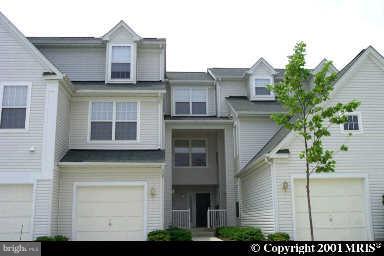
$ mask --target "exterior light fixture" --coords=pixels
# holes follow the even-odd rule
[[[156,190],[155,187],[152,187],[150,191],[150,194],[153,198],[156,194]]]
[[[283,192],[287,192],[288,188],[288,182],[286,181],[285,180],[282,184],[282,188]]]

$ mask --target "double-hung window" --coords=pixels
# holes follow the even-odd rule
[[[174,111],[176,115],[207,115],[207,104],[208,98],[207,100],[208,88],[174,88]]]
[[[254,81],[254,93],[256,97],[261,96],[270,96],[271,94],[271,93],[267,86],[270,84],[271,84],[271,80],[267,78],[255,78]]]
[[[0,113],[1,117],[0,122],[0,129],[26,129],[28,109],[29,85],[0,85]]]
[[[113,80],[132,80],[132,46],[130,45],[112,45],[110,49],[111,53],[110,54],[110,79]]]
[[[179,140],[175,140],[174,145],[174,149],[175,167],[207,167],[207,149],[206,140],[201,139],[185,140],[181,139]]]
[[[362,130],[361,120],[361,116],[360,113],[352,113],[347,115],[347,122],[343,124],[342,125],[342,130],[346,131],[347,132],[358,132]]]
[[[107,102],[91,102],[91,107],[90,141],[94,141],[100,140],[104,141],[132,141],[137,140],[138,114],[138,102]]]

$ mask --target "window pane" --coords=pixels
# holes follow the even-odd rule
[[[255,94],[258,95],[270,95],[270,91],[265,87],[255,87]]]
[[[206,102],[207,100],[207,91],[204,89],[199,89],[193,88],[192,90],[191,101],[194,102]]]
[[[206,166],[206,154],[204,153],[192,153],[192,166]]]
[[[188,102],[176,102],[175,105],[175,109],[176,107],[175,112],[177,114],[190,114],[190,103]]]
[[[137,103],[133,102],[120,102],[116,103],[116,120],[119,121],[136,121],[137,119]]]
[[[3,95],[3,99],[2,106],[5,107],[26,107],[27,103],[27,95],[28,87],[26,86],[4,86]]]
[[[192,151],[195,148],[203,148],[205,150],[206,145],[205,144],[205,140],[192,140],[191,143],[192,147]]]
[[[175,152],[178,153],[189,153],[189,141],[187,140],[176,140],[175,143]]]
[[[25,128],[26,110],[26,108],[3,108],[2,110],[1,117],[1,121],[0,128],[5,129],[21,129]]]
[[[174,96],[175,102],[189,102],[190,100],[190,89],[188,88],[175,88],[174,91]]]
[[[137,123],[135,122],[116,122],[115,129],[115,140],[136,140],[137,134]]]
[[[185,167],[189,166],[189,153],[175,153],[175,166],[180,167]]]
[[[112,122],[91,122],[91,140],[112,140]]]
[[[96,121],[112,121],[113,103],[111,102],[93,102],[92,105],[92,109],[91,120]]]
[[[114,79],[130,79],[130,74],[131,64],[129,63],[112,63],[111,66],[111,78]]]
[[[255,79],[255,86],[264,87],[265,87],[269,84],[271,83],[269,79]]]
[[[112,63],[130,63],[131,61],[131,47],[129,46],[112,46]]]
[[[206,102],[192,102],[192,114],[206,114]]]
[[[356,115],[350,115],[348,116],[348,120],[344,125],[344,130],[359,130],[359,123],[358,116]]]

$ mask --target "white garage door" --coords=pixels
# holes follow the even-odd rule
[[[76,194],[76,219],[74,229],[75,233],[73,239],[77,240],[145,240],[144,233],[144,186],[78,186]]]
[[[20,240],[20,236],[22,240],[31,240],[31,228],[33,193],[33,186],[24,184],[20,185],[8,185],[0,184],[0,241],[9,240]]]
[[[364,180],[356,178],[335,178],[331,179],[311,179],[310,183],[311,195],[311,200],[315,240],[367,240],[369,236],[366,211],[364,184]],[[304,179],[300,179],[294,182],[295,209],[296,235],[296,240],[310,240],[310,235],[306,195],[306,183]]]

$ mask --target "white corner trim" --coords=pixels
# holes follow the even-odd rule
[[[337,173],[314,173],[310,175],[310,179],[339,179],[346,178],[363,179],[364,184],[365,204],[365,208],[366,222],[368,230],[368,240],[373,240],[374,237],[373,232],[371,205],[370,195],[369,188],[368,174],[362,173]],[[307,174],[303,173],[301,174],[292,174],[290,179],[291,187],[291,200],[292,212],[293,234],[293,240],[296,240],[296,229],[295,206],[294,182],[294,181],[298,179],[305,179]]]
[[[2,110],[1,112],[2,107],[3,95],[4,87],[7,86],[27,86],[27,94],[26,111],[25,124],[25,128],[19,129],[0,129],[0,133],[23,133],[28,131],[29,130],[30,116],[30,111],[32,92],[32,82],[22,81],[0,81],[0,121],[1,123],[1,118]]]
[[[51,80],[47,81],[45,98],[44,117],[43,138],[41,158],[42,173],[42,177],[48,178],[52,179],[55,166],[55,152],[56,132],[57,112],[58,106],[59,80]]]
[[[143,241],[145,241],[147,236],[148,231],[147,227],[148,217],[148,186],[147,182],[143,181],[118,182],[110,181],[103,182],[74,182],[73,185],[72,208],[72,235],[71,240],[74,241],[77,239],[76,234],[77,229],[76,222],[76,216],[77,208],[76,210],[77,196],[77,189],[80,187],[86,187],[109,186],[127,186],[125,187],[134,186],[142,186],[144,195],[144,206],[143,213],[144,219],[143,228],[144,232]]]

